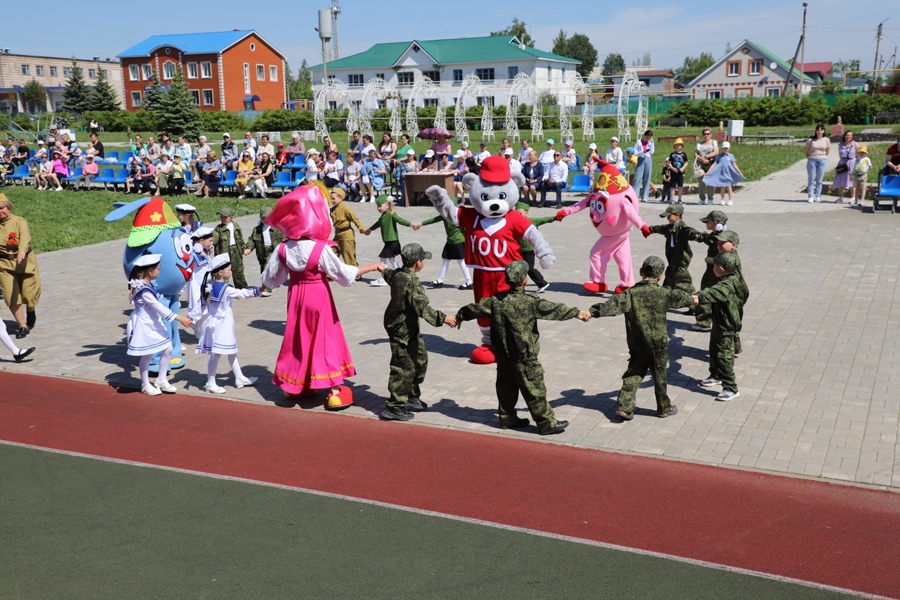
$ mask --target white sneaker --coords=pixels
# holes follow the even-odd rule
[[[378,279],[378,280],[370,282],[370,286],[377,287],[387,286],[387,285],[386,281],[382,278]]]
[[[548,289],[550,284],[549,285],[549,282],[544,285],[538,288],[537,293],[542,293]]]
[[[216,394],[223,394],[227,391],[225,389],[215,384],[211,385],[208,384],[204,386],[204,390],[209,393]]]
[[[239,389],[245,387],[253,386],[258,379],[255,377],[245,377],[242,379],[236,379],[235,383],[235,387]]]
[[[739,397],[741,393],[734,391],[729,390],[725,390],[716,396],[716,400],[726,402],[733,400]]]
[[[272,292],[268,290],[261,292],[261,297],[270,297],[272,294]]]
[[[807,201],[808,203],[812,203],[814,202],[814,198],[813,196],[809,196]]]
[[[820,203],[821,203],[821,197],[816,195],[815,202]]]
[[[157,396],[162,394],[162,391],[158,388],[152,385],[149,385],[142,387],[141,392],[149,396]]]
[[[733,201],[732,200],[728,200],[726,204],[727,206],[731,206],[733,205]]]
[[[177,391],[175,387],[171,385],[168,381],[164,381],[157,379],[155,383],[155,387],[161,391],[161,392],[169,394],[173,394]]]
[[[726,203],[724,200],[721,200],[719,204],[723,206],[727,204]]]
[[[699,384],[700,386],[705,388],[714,387],[718,386],[722,384],[721,380],[711,378],[703,380]]]
[[[54,191],[63,191],[63,189],[61,186],[56,188],[55,189]]]

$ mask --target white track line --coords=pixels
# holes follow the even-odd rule
[[[753,576],[812,588],[853,595],[872,600],[898,600],[893,598],[757,571],[674,555],[541,531],[477,519],[399,505],[305,488],[250,479],[191,470],[70,451],[0,440],[0,444],[70,456],[138,467],[142,467],[184,474],[262,486],[309,494],[403,511],[416,514],[446,519],[586,545],[664,559],[740,574]]]

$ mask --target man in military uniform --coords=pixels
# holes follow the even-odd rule
[[[260,222],[252,231],[248,239],[243,252],[244,255],[248,255],[255,250],[260,267],[260,272],[263,272],[272,254],[280,243],[284,242],[284,234],[280,229],[269,226],[264,221],[271,211],[269,207],[261,207],[259,212],[260,218]],[[267,297],[271,296],[271,290],[263,285],[260,296]]]
[[[723,211],[713,210],[706,216],[700,219],[706,226],[706,232],[696,232],[692,240],[707,245],[707,258],[713,258],[719,253],[718,244],[718,235],[727,230],[727,216]],[[709,332],[711,328],[711,307],[706,304],[700,304],[695,307],[694,312],[697,322],[693,327],[694,331]],[[718,278],[714,275],[712,264],[707,263],[705,271],[701,279],[701,290],[713,286],[718,282]]]
[[[692,257],[690,241],[701,233],[686,225],[683,220],[683,204],[671,204],[659,216],[667,219],[668,223],[664,225],[656,225],[649,227],[651,233],[666,235],[665,250],[665,256],[668,264],[662,286],[668,288],[681,290],[690,295],[695,292],[689,268]]]
[[[491,318],[490,334],[497,365],[496,391],[498,398],[500,427],[505,428],[522,428],[529,424],[528,419],[517,417],[515,406],[521,393],[541,435],[560,434],[568,425],[568,421],[558,421],[547,399],[542,367],[538,359],[540,348],[537,324],[538,319],[561,321],[576,318],[586,321],[591,317],[587,312],[549,301],[524,291],[529,265],[520,259],[511,263],[505,267],[506,280],[511,289],[461,308],[456,317],[458,321]]]
[[[714,271],[719,280],[717,284],[701,291],[693,296],[694,305],[703,302],[712,304],[712,326],[709,351],[710,365],[710,377],[700,382],[700,386],[705,388],[722,386],[723,390],[716,398],[721,401],[730,401],[740,396],[734,374],[735,339],[742,326],[742,314],[743,298],[749,297],[749,291],[739,275],[739,260],[735,252],[724,252],[706,261],[713,264]]]
[[[213,234],[213,243],[214,251],[213,256],[221,254],[229,254],[232,267],[232,281],[235,288],[243,289],[248,287],[244,273],[243,258],[245,246],[241,228],[234,220],[234,209],[229,206],[223,206],[218,213],[221,219],[221,223],[215,227]]]
[[[664,261],[656,256],[649,256],[644,262],[640,270],[643,280],[620,295],[613,296],[606,302],[593,305],[590,309],[591,317],[625,315],[627,343],[630,355],[627,370],[622,376],[623,384],[619,394],[616,415],[625,421],[632,420],[636,401],[636,392],[648,370],[653,378],[658,417],[663,418],[677,414],[677,407],[672,404],[667,394],[668,336],[666,314],[669,309],[692,306],[692,297],[682,290],[660,286],[659,280],[665,269]],[[668,208],[682,208],[679,204]]]
[[[422,270],[425,260],[431,259],[432,255],[415,242],[402,247],[401,254],[403,265],[401,269],[385,269],[383,275],[391,289],[391,299],[384,313],[384,326],[390,340],[391,354],[388,388],[390,396],[379,418],[386,420],[406,421],[413,418],[411,411],[421,412],[427,409],[427,404],[421,401],[420,384],[424,381],[428,360],[427,351],[420,332],[419,319],[423,319],[433,326],[438,327],[445,324],[455,327],[457,323],[456,319],[430,307],[428,298],[416,274]]]

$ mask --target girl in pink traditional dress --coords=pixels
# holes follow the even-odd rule
[[[328,247],[336,244],[330,241],[332,224],[324,194],[317,185],[302,185],[280,199],[264,223],[284,231],[286,239],[273,254],[262,275],[263,286],[273,289],[289,279],[286,329],[274,372],[273,383],[282,388],[286,397],[308,396],[323,388],[330,391],[326,408],[336,410],[352,405],[352,392],[341,383],[356,373],[331,293],[328,277],[345,287],[353,285],[359,275],[386,268],[381,262],[358,267],[345,265]]]

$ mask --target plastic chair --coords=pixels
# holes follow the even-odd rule
[[[237,176],[237,171],[233,170],[228,170],[230,171],[226,171],[225,176],[221,181],[219,185],[220,188],[229,188],[234,192],[234,187]]]
[[[275,188],[280,188],[283,195],[287,188],[291,187],[293,179],[293,174],[289,171],[285,170],[278,173],[278,176],[274,183],[267,187],[274,189]]]
[[[128,166],[130,162],[134,155],[131,151],[125,151],[122,155],[119,164],[123,166]]]
[[[568,191],[572,193],[582,193],[591,191],[592,185],[591,176],[584,174],[577,174],[573,176],[572,185],[568,187]]]
[[[60,178],[60,183],[65,182],[70,183],[74,182],[75,178],[83,174],[83,168],[77,166],[74,170],[73,174],[69,177],[64,178]]]
[[[105,190],[108,183],[112,182],[115,178],[116,172],[114,168],[104,168],[99,176],[94,178],[91,183],[102,183]]]
[[[114,163],[119,163],[120,161],[120,155],[118,151],[110,151],[106,153],[106,160],[109,161],[112,159]]]
[[[126,184],[128,175],[128,169],[118,169],[118,170],[114,178],[113,178],[107,183],[112,184],[113,190],[117,191],[120,184],[124,186]]]
[[[18,165],[14,173],[7,175],[7,179],[12,181],[15,183],[21,181],[24,186],[25,184],[25,180],[30,177],[30,171],[28,165]]]

